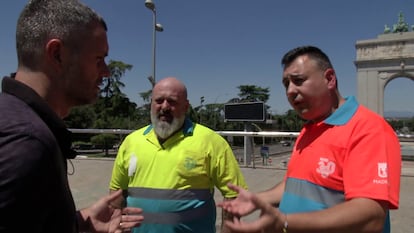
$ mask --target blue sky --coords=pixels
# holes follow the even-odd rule
[[[175,76],[187,85],[190,101],[193,106],[199,106],[201,96],[205,96],[205,103],[221,103],[238,96],[238,85],[255,85],[271,89],[269,103],[272,113],[282,114],[290,108],[285,96],[281,81],[282,70],[280,60],[284,53],[294,47],[302,45],[317,45],[329,55],[336,70],[342,95],[357,95],[355,58],[356,54],[355,45],[358,40],[374,39],[383,32],[385,24],[392,27],[398,20],[399,11],[403,12],[406,22],[410,25],[414,25],[414,3],[410,0],[350,0],[346,1],[316,0],[312,1],[302,0],[281,1],[271,0],[198,0],[154,0],[157,10],[157,21],[163,25],[165,31],[157,33],[156,80],[169,76]],[[146,78],[152,74],[152,12],[144,6],[145,0],[83,0],[104,17],[109,27],[108,34],[110,46],[109,59],[122,61],[134,66],[122,79],[126,86],[123,90],[131,100],[141,106],[143,102],[138,93],[149,90],[151,86]],[[26,1],[20,0],[8,0],[3,2],[0,11],[0,75],[4,76],[16,70],[15,41],[14,37],[17,18]],[[385,91],[385,111],[407,111],[414,112],[414,82],[406,78],[398,78],[389,83]]]

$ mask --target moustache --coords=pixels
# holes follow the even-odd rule
[[[171,111],[169,110],[160,110],[158,113],[159,118],[161,116],[172,117]]]

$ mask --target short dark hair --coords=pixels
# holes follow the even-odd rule
[[[102,17],[98,15],[95,11],[77,0],[31,0],[24,8],[21,13],[18,20],[16,30],[16,47],[19,66],[24,66],[35,71],[38,68],[38,64],[44,54],[44,48],[47,42],[52,38],[60,39],[68,46],[72,48],[79,47],[82,42],[81,38],[89,33],[91,29],[96,23],[101,24],[104,29],[107,30],[106,24]]]
[[[300,46],[289,51],[284,55],[281,61],[281,63],[284,69],[288,66],[298,57],[303,55],[307,55],[308,56],[312,59],[316,61],[318,65],[321,70],[325,70],[329,68],[333,68],[333,67],[328,56],[320,49],[314,46]]]

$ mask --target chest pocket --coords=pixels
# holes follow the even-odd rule
[[[208,175],[209,162],[206,155],[195,152],[194,151],[186,150],[187,151],[182,151],[178,156],[177,169],[177,173],[182,177],[188,178],[201,177],[199,178],[204,177]]]

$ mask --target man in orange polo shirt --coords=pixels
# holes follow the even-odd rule
[[[256,232],[260,230],[267,232],[379,232],[390,232],[389,209],[398,209],[399,201],[401,165],[401,155],[399,141],[390,125],[381,116],[358,104],[353,96],[343,98],[339,93],[335,71],[327,55],[318,48],[311,46],[302,46],[289,51],[281,60],[284,69],[282,82],[285,87],[288,101],[301,118],[307,120],[296,141],[284,180],[268,191],[254,194],[234,185],[228,185],[239,193],[238,199],[218,204],[232,214],[244,216],[259,208],[263,212],[257,221],[248,223],[240,221],[226,222],[227,226],[235,232]],[[272,204],[278,205],[279,209],[273,208]]]

